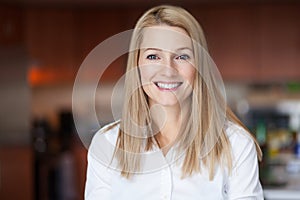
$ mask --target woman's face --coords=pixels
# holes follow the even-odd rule
[[[194,57],[192,41],[184,29],[177,27],[162,25],[158,25],[143,29],[143,38],[141,44],[138,62],[141,78],[143,90],[144,90],[148,97],[150,106],[155,104],[159,104],[165,106],[172,106],[187,102],[186,101],[192,92],[192,87],[196,70],[194,66]]]

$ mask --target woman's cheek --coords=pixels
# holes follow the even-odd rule
[[[189,65],[191,66],[186,66],[183,68],[182,68],[181,72],[179,72],[184,79],[189,82],[189,84],[193,85],[193,84],[195,77],[196,73],[196,69],[193,66]]]
[[[155,75],[157,73],[154,67],[155,66],[143,65],[144,66],[140,66],[140,71],[142,83],[148,84],[147,83],[151,82],[152,79]]]

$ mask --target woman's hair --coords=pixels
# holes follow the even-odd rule
[[[157,142],[154,136],[151,127],[151,118],[147,95],[143,91],[138,67],[139,51],[140,45],[143,38],[143,28],[160,25],[165,25],[183,28],[193,41],[193,47],[195,59],[195,66],[199,73],[196,73],[193,85],[193,90],[191,97],[190,113],[179,133],[178,147],[178,153],[184,152],[184,161],[182,167],[182,177],[189,176],[196,172],[200,172],[202,166],[209,170],[209,177],[211,181],[214,176],[214,171],[217,165],[226,166],[230,173],[232,166],[232,154],[230,142],[225,132],[224,121],[231,121],[244,127],[238,119],[228,107],[215,79],[212,67],[213,62],[210,61],[205,37],[202,29],[197,21],[192,15],[182,8],[168,5],[161,5],[153,8],[147,11],[138,21],[133,32],[130,44],[130,51],[128,55],[127,68],[127,72],[125,80],[125,92],[123,109],[116,149],[115,153],[122,176],[128,178],[135,172],[139,172],[141,165],[139,154],[151,149]],[[258,145],[253,137],[249,134],[254,140],[257,147],[258,156],[261,160],[261,152]]]

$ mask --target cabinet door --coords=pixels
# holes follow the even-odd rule
[[[27,8],[25,16],[25,35],[27,48],[32,60],[31,65],[35,67],[33,72],[30,76],[34,77],[36,84],[49,84],[73,81],[75,68],[76,68],[75,58],[74,31],[74,20],[73,11],[69,9],[41,8]]]
[[[23,11],[21,8],[14,6],[15,7],[5,6],[0,6],[0,45],[3,46],[15,45],[19,45],[24,43],[23,39],[23,25],[22,21]]]
[[[257,77],[259,69],[259,29],[258,16],[255,6],[226,6],[213,6],[199,11],[197,16],[204,29],[207,38],[208,44],[212,57],[219,69],[224,80],[230,80],[237,81],[241,80],[246,81],[251,81]],[[192,13],[196,13],[195,9]]]
[[[126,21],[124,21],[123,11],[121,10],[110,8],[112,9],[103,9],[87,10],[83,9],[83,10],[76,11],[76,28],[75,30],[77,34],[76,37],[76,62],[80,65],[89,53],[98,45],[102,42],[110,37],[123,31],[126,26]],[[101,79],[108,82],[117,80],[118,78],[122,76],[125,71],[126,60],[125,57],[120,57],[115,60],[111,65],[107,67]],[[105,59],[100,52],[99,56],[99,66],[101,66],[101,59]],[[107,49],[107,52],[114,52],[113,46],[112,49]]]
[[[28,48],[30,53],[37,64],[46,67],[62,67],[66,68],[68,67],[72,68],[74,65],[74,27],[73,12],[70,10],[49,9],[43,8],[41,9],[28,9],[26,15],[26,36]]]
[[[77,176],[76,178],[78,189],[77,193],[80,198],[78,199],[84,199],[84,192],[86,180],[87,161],[87,150],[85,147],[81,146],[77,146],[74,150],[75,161],[76,163]]]
[[[32,151],[30,147],[1,147],[0,150],[0,199],[15,199],[30,200],[34,198],[33,191],[33,163],[33,158]]]
[[[262,51],[261,62],[261,79],[264,79],[274,81],[279,81],[300,80],[300,4],[298,4],[285,6],[281,5],[272,6],[270,5],[261,7],[261,47]]]

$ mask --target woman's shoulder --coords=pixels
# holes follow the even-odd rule
[[[106,161],[110,160],[110,159],[113,154],[116,145],[119,129],[119,121],[117,121],[106,125],[97,131],[93,137],[93,138],[89,147],[89,154],[95,157],[98,157],[98,160],[106,160]]]
[[[113,122],[106,125],[100,128],[95,134],[93,138],[92,142],[98,142],[96,141],[100,138],[105,138],[111,143],[115,144],[115,143],[117,139],[119,130],[120,120]]]
[[[252,136],[250,135],[252,134],[240,125],[231,121],[227,121],[229,122],[226,122],[226,126],[225,131],[228,138],[233,148],[234,149],[236,150],[245,148],[245,147],[250,145],[254,145],[254,141]]]
[[[118,120],[107,124],[99,129],[96,134],[106,134],[118,131],[120,123],[120,120]]]

